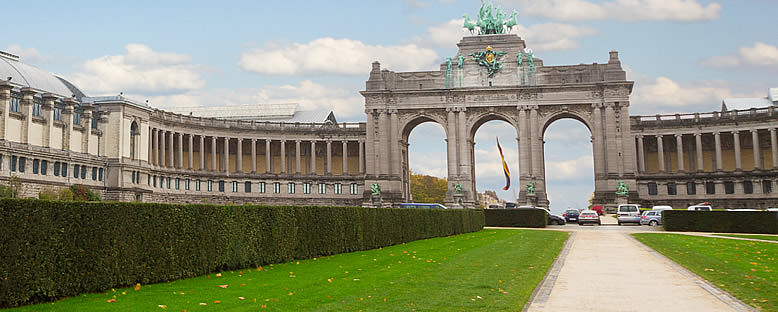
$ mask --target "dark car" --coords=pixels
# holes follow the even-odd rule
[[[562,216],[554,215],[549,213],[548,216],[548,220],[547,224],[550,225],[565,225],[566,223],[565,218],[561,217]]]
[[[576,221],[578,220],[579,212],[577,209],[567,209],[563,215],[563,218],[564,216],[566,222],[571,222]]]
[[[518,205],[514,202],[506,202],[505,205],[505,209],[514,209],[518,208]]]

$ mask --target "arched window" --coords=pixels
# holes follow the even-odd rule
[[[138,143],[137,141],[140,136],[138,125],[134,120],[131,125],[130,132],[130,158],[134,160],[135,159],[137,159],[137,149]]]

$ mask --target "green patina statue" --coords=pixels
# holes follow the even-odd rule
[[[493,51],[492,46],[487,46],[486,50],[482,52],[475,52],[468,55],[474,58],[471,58],[475,61],[480,65],[486,67],[488,71],[488,77],[492,77],[494,74],[502,68],[502,62],[497,59],[500,55],[501,56],[508,53],[507,52],[501,51]]]
[[[495,34],[502,34],[506,33],[506,26],[508,31],[511,31],[513,27],[518,24],[516,18],[517,12],[514,10],[512,14],[506,20],[506,16],[503,13],[501,8],[495,6],[491,3],[487,4],[482,0],[478,15],[478,18],[475,24],[470,20],[469,15],[464,15],[464,23],[463,27],[469,30],[473,34],[477,26],[478,30],[478,35]]]
[[[533,182],[529,182],[527,186],[527,195],[535,195],[535,188],[536,182],[532,181]]]
[[[629,191],[629,187],[628,186],[625,182],[621,181],[619,181],[619,182],[616,193],[618,195],[628,195]]]
[[[460,183],[452,183],[452,185],[454,189],[454,194],[463,194],[462,184]]]
[[[453,68],[452,58],[448,57],[446,60],[445,82],[445,88],[453,88],[454,86],[452,74]]]
[[[458,69],[462,70],[464,65],[465,59],[464,55],[460,54],[459,53],[458,60]]]
[[[375,182],[371,184],[371,195],[375,196],[379,196],[381,195],[381,191],[380,187],[377,182]]]

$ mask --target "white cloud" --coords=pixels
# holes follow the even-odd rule
[[[383,67],[391,70],[402,71],[426,69],[431,69],[437,67],[435,61],[438,57],[437,53],[431,49],[420,47],[414,44],[392,46],[368,45],[358,40],[326,38],[320,38],[307,43],[294,43],[289,46],[279,47],[270,45],[243,53],[238,64],[240,68],[246,71],[262,74],[281,75],[312,75],[325,74],[348,75],[359,75],[366,76],[369,72],[373,61],[380,61]]]
[[[69,76],[70,80],[90,94],[110,94],[122,92],[131,93],[162,94],[192,90],[202,88],[205,84],[197,70],[197,66],[190,64],[190,57],[184,54],[155,52],[151,48],[141,44],[126,44],[126,55],[109,55],[86,61],[82,67],[82,71]]]
[[[19,56],[21,61],[29,64],[44,63],[52,61],[54,59],[50,56],[41,54],[36,48],[32,47],[24,48],[15,44],[13,44],[7,47],[6,47],[4,51]]]
[[[521,7],[527,14],[548,18],[553,20],[570,21],[578,21],[611,19],[631,22],[638,21],[675,21],[690,22],[717,19],[722,6],[718,3],[711,3],[705,6],[694,0],[616,0],[600,2],[595,2],[583,0],[551,0],[543,1],[521,0],[505,0],[499,1],[508,6]]]
[[[734,67],[744,65],[758,67],[768,66],[769,67],[774,67],[778,66],[778,47],[761,42],[757,42],[752,46],[748,46],[739,48],[738,53],[734,55],[726,56],[715,56],[704,61],[703,65],[714,67]]]
[[[692,111],[707,112],[720,109],[721,101],[724,98],[736,97],[733,93],[724,83],[708,82],[704,82],[682,86],[678,83],[667,77],[658,77],[652,82],[646,81],[647,84],[643,84],[635,88],[631,97],[631,102],[630,113],[656,114],[661,113],[692,112]]]
[[[464,19],[453,19],[444,23],[432,26],[427,29],[423,36],[416,36],[413,41],[422,46],[452,47],[457,43],[465,36],[470,35],[469,31],[462,27],[464,23]]]

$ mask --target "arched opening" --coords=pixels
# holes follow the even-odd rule
[[[448,184],[444,180],[448,178],[446,133],[440,122],[427,117],[420,117],[406,124],[402,134],[403,145],[401,150],[403,185],[403,192],[409,202],[433,202],[444,204]],[[419,188],[411,185],[427,182],[429,185],[424,186],[425,192],[420,194]],[[412,172],[415,177],[411,177]]]
[[[474,125],[472,136],[474,142],[471,152],[474,168],[472,167],[474,188],[476,192],[476,208],[491,208],[504,207],[506,202],[516,203],[520,189],[519,179],[520,175],[519,166],[519,145],[517,139],[517,132],[515,126],[500,116],[489,116],[482,119]],[[507,190],[503,189],[508,186],[497,144],[498,138],[510,175],[510,184]]]
[[[138,155],[138,141],[140,137],[139,127],[138,126],[137,122],[133,121],[130,128],[130,135],[129,139],[130,147],[130,158],[134,160],[137,159]]]
[[[594,191],[595,187],[592,135],[590,130],[582,119],[574,115],[561,115],[546,123],[543,134],[543,150],[546,190],[551,212],[560,215],[567,209],[586,209],[589,204],[588,200]]]

